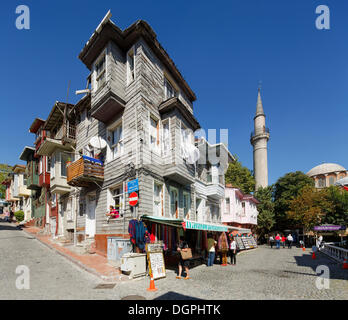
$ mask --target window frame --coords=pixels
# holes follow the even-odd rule
[[[105,48],[94,62],[94,76],[95,92],[101,88],[106,82],[107,63],[107,52],[106,48]],[[102,71],[98,73],[97,67],[100,63],[103,59],[104,61],[104,67]],[[99,81],[102,76],[103,76],[104,80],[102,83],[99,83]]]
[[[165,216],[165,195],[164,188],[165,184],[162,182],[158,182],[160,181],[153,180],[153,211],[154,215],[160,217]],[[160,213],[158,216],[156,211],[155,213],[156,204],[155,203],[155,197],[156,195],[155,190],[155,185],[160,186],[160,194],[159,192],[160,203],[159,207],[161,212]]]
[[[183,190],[183,202],[182,200],[183,206],[183,212],[184,218],[189,219],[189,218],[191,211],[191,195],[189,191]],[[185,198],[187,195],[187,201],[188,199],[187,206],[187,211],[185,214],[186,207]]]
[[[164,94],[165,100],[167,100],[174,97],[178,97],[178,91],[176,87],[170,79],[169,81],[169,77],[166,75],[164,75]],[[169,90],[168,89],[168,84],[170,88],[171,87],[172,94],[170,95],[168,95],[168,91],[171,91]]]
[[[169,188],[169,197],[170,203],[169,201],[170,209],[170,216],[173,218],[179,218],[179,206],[180,208],[179,201],[179,189],[175,187],[171,186]],[[176,210],[173,215],[172,213],[172,190],[176,191],[177,197],[177,206]]]
[[[161,136],[162,144],[162,156],[165,156],[163,157],[170,155],[171,148],[172,143],[171,134],[170,117],[166,119],[161,121],[162,125],[162,138]],[[168,124],[168,141],[165,141],[165,131],[164,127]],[[164,150],[164,148],[167,144],[168,148],[167,150]],[[168,143],[165,143],[166,142]]]
[[[151,113],[149,115],[149,142],[150,150],[156,153],[156,154],[160,154],[161,152],[161,123],[160,119],[155,116]],[[157,124],[156,128],[155,147],[153,145],[151,138],[153,137],[152,134],[152,124],[151,120],[155,121]],[[156,145],[157,143],[157,147]]]
[[[127,78],[127,86],[134,82],[136,74],[135,73],[135,46],[132,46],[128,51],[126,55],[127,61],[126,60]],[[132,61],[133,66],[133,70],[131,70],[130,65],[131,65],[130,61]]]

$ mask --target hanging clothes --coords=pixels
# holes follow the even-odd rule
[[[153,223],[151,226],[151,229],[150,240],[153,244],[156,240],[156,224]]]
[[[136,244],[136,230],[137,220],[135,219],[133,219],[129,221],[128,233],[129,233],[131,241],[134,244]]]

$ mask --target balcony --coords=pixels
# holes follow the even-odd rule
[[[18,194],[19,196],[23,197],[27,197],[31,195],[31,190],[27,189],[28,188],[24,185],[20,185],[22,186],[19,186],[18,191],[19,189]]]
[[[74,162],[67,167],[67,183],[72,186],[81,187],[88,187],[91,183],[98,182],[102,182],[104,179],[104,169],[103,162],[97,159],[92,158],[84,156],[83,155],[80,159]]]
[[[255,130],[252,131],[250,135],[250,140],[252,140],[256,137],[269,137],[270,133],[270,132],[269,128],[265,127],[262,127],[264,128],[255,131]]]
[[[55,135],[51,134],[51,137],[44,137],[37,151],[37,154],[43,156],[51,156],[54,151],[59,148],[59,149],[67,151],[72,151],[76,143],[76,126],[69,124],[67,125],[63,125],[58,131]]]
[[[32,190],[36,190],[40,189],[39,181],[39,177],[37,173],[36,172],[37,168],[35,167],[37,166],[36,162],[32,161],[33,162],[28,162],[26,174],[27,178],[27,189]]]

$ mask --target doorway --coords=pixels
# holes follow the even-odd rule
[[[87,197],[87,207],[86,222],[86,226],[85,230],[86,234],[87,237],[92,238],[95,236],[96,230],[96,218],[95,220],[96,213],[95,215],[96,207],[96,196],[93,196],[91,195]]]

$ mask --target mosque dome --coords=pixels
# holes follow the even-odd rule
[[[313,168],[307,172],[307,175],[311,177],[319,175],[321,175],[336,172],[346,171],[346,169],[342,166],[338,164],[332,163],[323,163]]]

